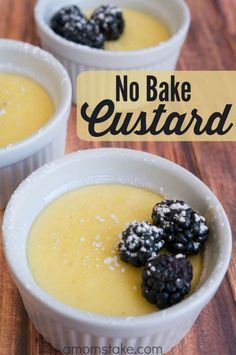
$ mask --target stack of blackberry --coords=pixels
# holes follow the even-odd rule
[[[62,37],[70,41],[94,48],[103,49],[105,40],[117,40],[123,33],[125,25],[123,14],[121,9],[113,5],[101,6],[94,11],[89,19],[87,19],[78,6],[72,5],[61,9],[51,18],[50,25],[53,31]]]
[[[145,222],[132,222],[120,236],[119,249],[119,253],[122,260],[131,264],[136,267],[144,266],[142,277],[142,291],[145,298],[159,308],[163,309],[179,302],[190,292],[193,273],[192,265],[186,256],[196,255],[202,250],[209,234],[209,230],[204,218],[182,201],[176,200],[164,200],[153,207],[152,218],[153,224]],[[159,252],[164,248],[167,250],[168,254],[163,254]]]

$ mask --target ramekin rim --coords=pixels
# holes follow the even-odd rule
[[[41,140],[45,134],[49,131],[53,130],[58,120],[61,120],[71,104],[72,100],[72,88],[70,80],[68,75],[65,69],[62,65],[53,55],[49,53],[37,46],[25,42],[9,39],[0,39],[0,48],[15,49],[17,48],[25,52],[29,52],[30,56],[36,57],[43,62],[48,63],[54,67],[57,71],[59,77],[60,74],[60,80],[62,84],[63,95],[63,99],[51,118],[50,117],[49,121],[38,130],[34,133],[28,137],[15,143],[0,148],[0,158],[3,157],[5,158],[7,154],[10,155],[17,153],[22,150],[23,150],[28,146],[29,152],[30,150],[29,146],[34,146],[38,140]]]
[[[178,318],[183,314],[188,311],[190,306],[194,310],[200,305],[204,306],[220,285],[227,270],[230,261],[232,245],[232,237],[230,225],[226,214],[222,206],[214,194],[200,179],[190,172],[174,162],[152,154],[136,150],[119,148],[100,148],[98,149],[90,149],[69,154],[40,168],[31,174],[18,188],[11,198],[4,215],[3,224],[3,241],[4,251],[8,265],[14,277],[29,294],[46,307],[56,314],[73,321],[79,321],[92,326],[108,326],[116,329],[122,327],[142,327],[146,324],[155,324],[165,319],[166,322]],[[34,285],[33,290],[27,288],[20,275],[19,270],[14,269],[14,261],[9,260],[6,240],[9,238],[6,231],[8,223],[11,219],[11,215],[14,208],[15,201],[18,200],[28,185],[35,183],[36,179],[50,171],[50,167],[61,166],[74,159],[77,161],[81,155],[88,159],[91,154],[99,154],[104,158],[109,154],[118,154],[123,154],[127,157],[138,160],[142,158],[148,159],[154,163],[153,160],[157,163],[168,164],[169,168],[173,166],[186,176],[194,180],[194,183],[201,185],[216,203],[222,214],[226,230],[228,236],[227,243],[225,242],[226,253],[222,255],[223,259],[223,265],[220,270],[213,269],[210,275],[205,282],[188,297],[180,303],[169,308],[168,309],[137,317],[112,317],[86,312],[67,305],[50,295],[39,286],[32,278]],[[213,286],[212,279],[216,280]],[[29,268],[30,275],[32,274]]]
[[[51,29],[39,12],[41,4],[45,2],[45,0],[38,0],[34,10],[35,18],[36,22],[40,29],[47,36],[54,41],[59,45],[63,45],[65,49],[71,49],[69,50],[79,51],[79,50],[85,54],[95,54],[101,57],[111,58],[120,57],[130,58],[135,57],[138,55],[151,55],[155,51],[160,51],[169,47],[185,33],[187,32],[190,25],[191,19],[190,9],[187,4],[184,0],[174,0],[177,4],[181,6],[184,15],[184,19],[181,26],[179,30],[173,34],[170,38],[154,46],[138,50],[126,51],[107,51],[89,47],[69,41],[58,35]]]

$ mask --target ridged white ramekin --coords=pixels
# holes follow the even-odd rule
[[[57,349],[72,354],[68,349],[73,347],[110,346],[120,346],[121,342],[125,346],[143,347],[161,346],[164,352],[168,351],[182,339],[188,331],[205,305],[210,301],[220,284],[226,272],[229,263],[231,251],[231,231],[227,217],[221,205],[212,192],[196,177],[181,167],[169,161],[147,153],[130,150],[129,149],[97,149],[79,152],[66,156],[41,168],[25,180],[12,197],[6,210],[3,223],[3,236],[5,256],[13,277],[20,292],[29,315],[39,333]],[[127,318],[102,316],[81,311],[61,303],[41,289],[32,276],[27,260],[27,240],[29,231],[34,220],[46,205],[63,193],[80,186],[89,185],[100,183],[118,183],[139,186],[167,195],[171,198],[180,198],[186,201],[203,215],[207,214],[210,228],[210,237],[206,247],[203,273],[198,289],[182,302],[165,310],[144,316]]]
[[[0,149],[0,208],[4,208],[11,195],[20,183],[32,172],[44,164],[63,155],[65,146],[66,128],[71,105],[71,84],[67,73],[61,64],[51,55],[37,47],[22,42],[0,39],[0,72],[11,72],[25,75],[40,83],[47,91],[53,100],[55,108],[55,112],[53,116],[47,124],[34,134],[23,140]]]
[[[91,9],[105,3],[103,0],[38,0],[35,10],[35,18],[39,35],[43,48],[50,52],[62,62],[69,74],[72,82],[73,92],[73,101],[76,102],[76,79],[78,74],[83,71],[95,70],[172,70],[175,68],[180,52],[188,31],[190,23],[190,14],[187,6],[184,0],[105,0],[106,4],[114,4],[119,6],[132,8],[149,13],[164,21],[171,30],[172,36],[170,39],[156,46],[142,50],[123,52],[115,52],[95,49],[80,45],[66,40],[56,34],[50,29],[49,24],[50,19],[54,13],[64,6],[73,4],[77,4],[83,9]]]

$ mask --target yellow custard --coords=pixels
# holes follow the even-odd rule
[[[149,14],[143,12],[127,8],[122,9],[122,10],[125,21],[125,28],[123,33],[118,40],[110,41],[105,41],[105,49],[113,51],[127,51],[138,50],[158,45],[161,42],[168,40],[171,36],[170,31],[167,26],[155,17]],[[88,18],[92,11],[87,11]]]
[[[119,235],[128,223],[134,220],[141,221],[151,221],[150,217],[153,206],[162,200],[160,196],[140,188],[122,185],[94,185],[75,190],[65,194],[54,201],[46,207],[34,222],[29,234],[28,245],[28,262],[33,275],[38,284],[51,295],[64,303],[88,312],[111,316],[137,316],[157,311],[156,307],[148,302],[141,294],[141,276],[142,268],[136,268],[121,261],[118,256],[117,247]],[[201,254],[190,258],[193,264],[194,274],[192,289],[194,289],[199,281],[202,265]]]
[[[0,73],[0,148],[17,142],[28,137],[40,129],[44,125],[45,125],[52,116],[54,112],[54,106],[51,98],[42,86],[33,80],[21,75],[8,73]]]

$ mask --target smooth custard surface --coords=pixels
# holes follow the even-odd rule
[[[28,245],[28,262],[33,275],[38,284],[51,295],[64,303],[85,311],[110,316],[137,316],[157,311],[156,307],[147,302],[141,293],[141,278],[142,268],[136,268],[119,260],[117,249],[119,235],[124,229],[126,224],[134,220],[140,221],[144,220],[151,221],[151,214],[153,206],[163,198],[144,189],[122,185],[94,185],[77,189],[61,196],[46,207],[34,222],[29,234]],[[202,264],[201,255],[190,258],[193,264],[194,272],[194,279],[192,283],[192,289],[196,287],[200,277]]]
[[[54,112],[54,106],[51,98],[44,88],[35,81],[24,76],[16,74],[6,73],[0,72],[0,148],[7,146],[7,145],[15,143],[28,137],[44,126],[52,116]]]

